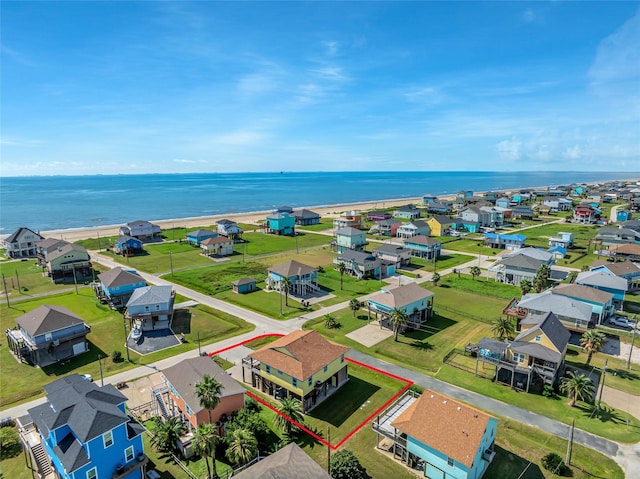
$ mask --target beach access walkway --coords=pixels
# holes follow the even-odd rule
[[[497,400],[464,389],[395,364],[389,363],[356,350],[351,350],[348,356],[365,364],[405,378],[424,388],[430,388],[492,413],[530,425],[563,438],[568,438],[569,426],[561,422]],[[285,321],[277,321],[257,313],[203,294],[146,273],[140,273],[145,280],[153,284],[163,285],[172,285],[179,294],[205,305],[239,317],[255,325],[254,331],[207,346],[208,351],[215,351],[230,347],[262,334],[275,333],[285,334],[300,329],[305,321],[345,307],[347,302],[325,308]],[[613,458],[621,467],[629,478],[634,477],[640,469],[640,444],[625,445],[576,429],[574,433],[574,441]],[[194,349],[167,359],[116,374],[103,379],[104,383],[116,384],[120,382],[127,382],[156,373],[184,359],[198,357],[198,350]],[[19,417],[25,414],[28,409],[44,402],[44,398],[40,398],[0,412],[3,417]],[[92,252],[92,258],[110,268],[120,266],[109,258]],[[470,263],[477,264],[478,259],[474,254],[474,259],[461,267]],[[431,280],[426,275],[420,282]]]

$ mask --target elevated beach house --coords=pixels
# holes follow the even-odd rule
[[[147,286],[135,289],[126,305],[125,317],[129,319],[132,326],[135,321],[140,322],[143,330],[148,330],[169,328],[173,315],[173,310],[175,293],[170,285],[163,286]]]
[[[452,228],[454,221],[450,217],[443,215],[435,215],[435,216],[428,218],[427,221],[431,231],[431,235],[436,236],[443,236],[447,235]]]
[[[114,247],[114,251],[116,254],[120,254],[124,256],[130,256],[138,254],[143,251],[143,242],[136,238],[126,235],[121,235],[115,240]]]
[[[295,234],[295,217],[287,213],[276,212],[266,217],[266,218],[262,225],[263,231],[269,234],[291,236]]]
[[[372,421],[372,428],[377,434],[376,448],[391,452],[394,458],[417,470],[427,478],[448,479],[478,479],[482,477],[495,456],[495,442],[498,419],[466,404],[427,388],[421,395],[409,390]]]
[[[526,239],[526,236],[519,234],[510,234],[512,235],[493,233],[484,233],[484,242],[486,246],[497,249],[516,250],[524,247]]]
[[[133,270],[126,270],[121,267],[117,267],[98,275],[98,284],[95,289],[97,294],[100,299],[105,301],[117,308],[124,307],[135,290],[146,286],[146,281]]]
[[[426,221],[420,220],[415,220],[401,225],[397,228],[396,232],[396,236],[400,238],[410,238],[418,235],[429,236],[431,231],[429,226]]]
[[[521,322],[521,331],[512,342],[508,343],[489,338],[482,338],[476,347],[476,374],[479,362],[496,366],[496,381],[528,392],[532,386],[539,392],[544,385],[552,385],[556,384],[564,370],[564,364],[568,343],[571,335],[554,313],[549,312],[542,315],[528,314]]]
[[[148,461],[145,455],[142,437],[145,428],[127,415],[125,408],[126,397],[110,384],[101,387],[77,374],[72,374],[44,386],[46,402],[28,410],[28,416],[20,418],[22,431],[36,431],[39,440],[36,444],[28,443],[35,457],[44,452],[50,461],[42,477],[54,477],[62,479],[143,479]]]
[[[89,347],[86,337],[90,329],[83,319],[65,307],[50,305],[43,305],[15,319],[18,327],[11,329],[7,329],[6,334],[9,347],[18,358],[33,365],[43,367],[81,354],[88,351]]]
[[[315,330],[295,331],[251,353],[242,360],[243,380],[262,392],[278,399],[292,397],[301,401],[305,412],[309,411],[336,391],[349,380],[345,355],[350,349],[327,340]],[[245,379],[245,372],[249,372],[249,378]]]
[[[417,329],[432,316],[433,307],[434,293],[421,287],[416,283],[410,283],[402,286],[388,286],[384,288],[378,293],[372,296],[367,302],[368,314],[370,319],[372,314],[380,321],[380,325],[389,329],[393,329],[392,325],[389,319],[395,310],[401,310],[407,317],[407,324],[400,330],[411,329]]]
[[[359,229],[362,225],[362,214],[358,211],[353,210],[351,211],[343,212],[339,217],[334,219],[333,225],[334,229],[338,229],[348,227]]]
[[[37,253],[36,243],[44,239],[40,234],[35,232],[28,228],[24,227],[20,227],[13,233],[3,240],[2,245],[7,258],[28,258],[35,257]]]
[[[573,213],[573,222],[583,224],[594,224],[597,218],[597,213],[595,208],[589,205],[579,205],[574,208]]]
[[[495,279],[498,281],[518,286],[523,279],[532,281],[535,276],[542,265],[551,266],[554,262],[554,254],[536,249],[537,248],[527,247],[515,251],[497,260],[493,265],[489,267],[489,271],[495,272]]]
[[[203,241],[208,239],[217,237],[218,235],[217,231],[214,231],[206,229],[197,229],[186,234],[186,242],[191,245],[195,246],[199,246]]]
[[[393,265],[394,269],[401,268],[402,266],[409,265],[411,260],[411,251],[403,246],[392,243],[386,243],[373,250],[373,255],[380,259],[383,263]]]
[[[344,251],[351,250],[362,251],[367,244],[366,232],[352,227],[345,227],[335,230],[334,237],[335,238],[332,244],[338,253],[343,253]]]
[[[161,233],[161,229],[160,226],[153,224],[145,220],[135,220],[137,221],[129,222],[120,228],[120,234],[133,237],[143,241],[153,240],[159,238]]]
[[[582,272],[577,275],[575,282],[577,284],[587,286],[613,294],[613,300],[615,308],[622,307],[625,295],[629,288],[627,280],[618,276],[613,275],[608,272],[600,270],[595,270],[593,271]]]
[[[613,302],[613,294],[590,287],[574,283],[572,284],[562,284],[558,285],[551,290],[552,294],[557,295],[562,295],[585,304],[591,308],[592,312],[591,314],[596,324],[601,324],[614,314],[615,310]]]
[[[625,244],[640,244],[640,232],[634,230],[629,228],[605,227],[599,229],[596,235],[596,240],[600,242],[603,246],[607,246]]]
[[[228,219],[223,219],[216,222],[217,227],[217,231],[219,235],[224,236],[234,241],[237,241],[241,239],[243,233],[243,229],[238,226],[236,222]]]
[[[234,241],[227,237],[218,236],[204,239],[200,243],[199,242],[202,254],[209,256],[225,256],[232,255],[234,251],[233,249]]]
[[[193,433],[199,425],[211,423],[218,426],[218,433],[224,436],[224,430],[223,425],[232,414],[244,407],[246,390],[211,358],[206,355],[194,358],[186,359],[162,370],[162,385],[154,389],[152,393],[155,412],[164,420],[173,417],[179,417],[186,427],[187,433],[180,441],[181,450],[186,457],[190,457],[192,450],[190,442],[193,437]],[[196,385],[202,381],[206,376],[213,378],[222,385],[219,403],[214,409],[207,409],[202,406],[196,392]]]
[[[592,264],[590,271],[598,272],[602,272],[625,279],[627,282],[628,291],[633,291],[640,288],[640,264],[629,260],[612,262],[608,261],[597,261]],[[623,248],[622,244],[616,248]],[[632,245],[636,246],[640,249],[640,245]]]
[[[413,237],[405,239],[403,241],[404,246],[410,251],[413,256],[415,256],[427,259],[434,259],[441,256],[442,243],[434,238],[421,235],[418,235]]]
[[[92,279],[93,272],[88,251],[82,246],[72,243],[60,244],[54,249],[45,254],[47,259],[45,265],[49,275],[54,282],[73,281],[78,282],[87,279]]]
[[[292,215],[294,216],[296,225],[303,226],[307,226],[312,225],[319,224],[321,218],[319,214],[313,211],[306,209],[293,210]]]
[[[267,269],[267,274],[266,285],[267,289],[282,291],[284,278],[289,279],[289,294],[302,297],[319,290],[318,281],[318,271],[316,267],[309,266],[294,260],[289,261],[273,266]]]
[[[36,247],[37,250],[36,255],[39,266],[45,267],[47,263],[48,259],[48,254],[69,243],[70,242],[60,239],[51,238],[47,238],[37,242]]]
[[[590,329],[594,328],[597,322],[597,317],[593,315],[592,306],[567,295],[558,294],[554,294],[552,290],[547,290],[541,293],[529,293],[523,296],[517,305],[521,311],[520,317],[517,323],[516,329],[520,332],[520,324],[526,315],[534,315],[539,316],[551,312],[557,317],[568,330],[580,333]]]
[[[422,215],[422,210],[413,204],[409,204],[400,206],[395,209],[392,215],[397,218],[406,219],[412,220],[420,218]]]
[[[292,442],[256,463],[238,473],[233,473],[233,479],[277,478],[280,479],[332,479],[330,475],[315,461],[300,448],[295,442]]]
[[[378,235],[394,237],[397,235],[397,230],[403,223],[396,219],[388,219],[386,220],[380,220],[375,222],[373,226],[369,230],[369,234],[373,234]]]
[[[559,232],[554,236],[548,239],[548,245],[551,247],[556,246],[560,246],[566,250],[573,247],[574,241],[574,233],[568,232]]]
[[[345,250],[334,260],[334,264],[339,265],[340,263],[344,263],[347,273],[359,279],[368,278],[380,278],[382,273],[382,261],[372,254],[365,251]]]

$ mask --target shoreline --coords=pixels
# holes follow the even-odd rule
[[[271,214],[274,210],[263,210],[235,213],[154,220],[146,220],[165,229],[180,227],[190,228],[215,226],[216,220],[230,219],[239,223],[256,224],[264,220],[267,215]],[[314,211],[324,218],[336,218],[343,212],[352,209],[367,211],[365,210],[383,209],[412,203],[422,205],[422,196],[418,197],[396,198],[324,205],[305,206],[294,209],[308,209]],[[44,238],[56,237],[71,242],[99,237],[119,236],[122,224],[115,224],[39,231]],[[495,192],[507,194],[515,190],[526,189],[541,189],[548,188],[548,185],[490,190]],[[446,200],[450,201],[455,199],[455,195],[449,194],[435,195],[439,200]],[[589,186],[594,185],[600,182],[593,182],[581,183]],[[632,183],[636,183],[640,180],[636,179],[623,180]],[[474,195],[483,194],[487,191],[473,191]],[[0,239],[4,239],[11,234],[0,235]]]

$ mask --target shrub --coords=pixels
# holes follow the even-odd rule
[[[544,468],[555,473],[555,474],[562,475],[568,471],[568,468],[565,464],[563,460],[558,454],[554,453],[549,453],[543,457],[541,461]]]
[[[118,363],[122,361],[123,360],[122,355],[122,353],[118,350],[114,350],[111,355],[111,359],[114,363]]]
[[[333,479],[366,479],[369,477],[364,467],[360,463],[357,457],[349,450],[343,449],[332,455],[330,462],[330,474]]]
[[[542,394],[543,396],[549,398],[553,398],[555,395],[555,391],[553,387],[553,386],[547,384],[543,386]]]

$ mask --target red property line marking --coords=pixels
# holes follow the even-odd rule
[[[277,414],[283,417],[300,429],[304,431],[318,441],[334,450],[336,450],[361,429],[370,421],[379,414],[413,385],[413,381],[407,379],[347,357],[345,359],[349,362],[391,378],[405,383],[405,386],[368,417],[363,422],[357,426],[335,445],[330,443],[323,438],[288,416],[282,413],[269,403],[248,390],[248,395]],[[216,351],[208,354],[210,357],[229,350],[266,337],[281,337],[285,335],[277,333],[260,335]]]

